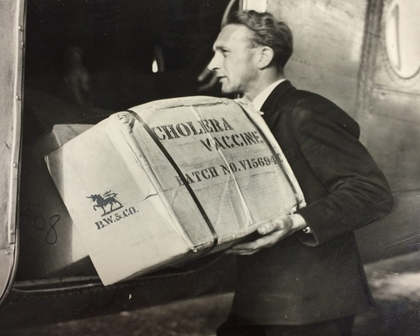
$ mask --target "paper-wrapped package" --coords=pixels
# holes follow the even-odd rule
[[[255,230],[257,225],[276,215],[293,213],[298,207],[304,206],[303,195],[278,145],[260,115],[246,104],[226,99],[206,97],[188,97],[153,102],[115,114],[66,144],[46,157],[50,173],[85,244],[88,252],[103,283],[107,285],[130,277],[225,248]]]
[[[56,125],[23,148],[23,161],[20,188],[20,252],[18,278],[27,280],[57,277],[89,275],[96,274],[84,245],[59,194],[49,173],[44,160],[44,156],[57,149],[70,140],[89,129],[93,125],[71,124]]]

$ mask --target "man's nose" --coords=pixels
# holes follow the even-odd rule
[[[219,60],[218,53],[215,53],[211,61],[210,62],[207,67],[210,71],[214,71],[220,68],[220,64]]]

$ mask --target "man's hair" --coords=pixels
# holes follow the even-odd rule
[[[232,24],[244,25],[254,33],[251,42],[255,46],[267,46],[273,49],[274,53],[273,61],[278,69],[282,70],[292,54],[293,50],[293,37],[290,29],[283,21],[276,21],[272,14],[266,12],[262,13],[259,13],[253,10],[234,12],[228,17],[225,25]]]

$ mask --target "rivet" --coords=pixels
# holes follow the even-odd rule
[[[11,253],[10,250],[5,250],[5,255],[9,255]]]
[[[22,25],[19,25],[18,27],[19,31],[23,32],[24,29]]]
[[[17,168],[17,166],[18,166],[16,162],[13,163],[13,168]]]
[[[9,234],[15,234],[15,231],[13,230],[8,231],[11,233]]]
[[[16,98],[17,101],[21,101],[21,96],[17,95]]]

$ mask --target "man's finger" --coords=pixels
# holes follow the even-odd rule
[[[258,229],[257,229],[260,234],[264,235],[269,234],[275,231],[279,230],[279,225],[278,221],[270,221],[259,226]]]
[[[259,248],[258,242],[254,241],[253,242],[237,244],[232,246],[230,249],[233,250],[254,250]]]
[[[225,254],[242,255],[250,255],[254,254],[259,251],[261,250],[257,249],[259,250],[251,250],[253,251],[247,250],[235,250],[229,249],[225,251]]]
[[[283,234],[280,230],[267,236],[262,237],[252,242],[239,244],[235,245],[230,248],[233,250],[259,250],[263,248],[269,247],[276,243]]]
[[[273,218],[268,221],[267,222],[260,225],[257,230],[260,234],[265,235],[269,234],[276,231],[283,230],[288,226],[286,222],[291,220],[286,216],[281,216],[283,217],[279,217]]]

